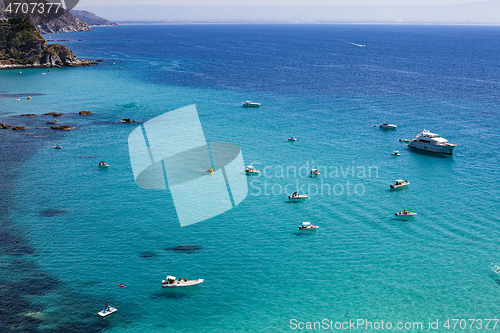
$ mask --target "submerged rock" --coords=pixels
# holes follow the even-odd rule
[[[81,115],[89,115],[93,113],[91,111],[87,111],[83,110],[78,113]]]
[[[63,115],[62,113],[52,112],[48,112],[50,113],[46,113],[42,115],[51,115],[55,117],[63,116]]]
[[[147,258],[145,259],[153,258],[157,256],[155,253],[147,251],[143,252],[140,255],[141,258]]]
[[[17,127],[12,127],[13,130],[25,130],[28,128],[24,126],[15,126]]]
[[[166,248],[165,250],[170,251],[183,252],[187,253],[191,253],[202,250],[202,247],[197,245],[181,245],[174,247],[170,248]]]
[[[14,127],[9,125],[8,125],[4,123],[0,123],[0,129],[10,129]]]
[[[68,125],[61,125],[57,126],[51,126],[52,129],[57,130],[70,130],[75,129],[75,128]]]
[[[37,116],[37,114],[21,114],[23,115],[19,115],[22,116]]]
[[[64,210],[52,209],[41,210],[40,213],[41,215],[47,217],[51,217],[63,214],[67,211]]]

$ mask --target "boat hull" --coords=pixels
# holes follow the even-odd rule
[[[455,147],[457,146],[453,145],[437,145],[419,142],[417,141],[413,141],[408,144],[408,145],[411,149],[412,148],[424,151],[443,154],[452,155]]]
[[[188,287],[198,285],[204,282],[204,279],[199,279],[197,280],[193,280],[182,283],[183,282],[179,283],[179,281],[175,281],[177,282],[173,284],[169,284],[165,282],[165,280],[162,281],[162,287],[165,288],[173,288]]]
[[[307,196],[298,196],[294,197],[290,196],[289,197],[288,196],[289,200],[296,201],[303,200],[307,199]]]
[[[391,183],[390,188],[395,190],[396,189],[404,188],[405,187],[409,185],[410,184],[396,185],[392,184]]]
[[[117,309],[115,308],[110,307],[108,310],[109,311],[104,312],[102,311],[98,312],[98,315],[102,317],[108,316],[109,315],[117,311]]]

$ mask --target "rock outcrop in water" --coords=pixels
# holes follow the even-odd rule
[[[75,128],[68,125],[60,125],[58,126],[51,126],[51,129],[58,130],[71,130]]]
[[[45,40],[35,28],[27,19],[17,18],[10,18],[12,19],[0,21],[0,69],[5,68],[32,67],[52,67],[75,66],[86,66],[96,64],[90,60],[78,60],[76,55],[64,45],[54,44],[49,46]]]

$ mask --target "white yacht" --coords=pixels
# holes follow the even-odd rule
[[[410,141],[408,145],[409,147],[426,151],[451,155],[453,154],[453,151],[456,146],[456,144],[447,143],[449,141],[439,136],[439,134],[432,133],[425,129],[420,133],[415,138]]]
[[[258,107],[262,104],[259,103],[256,103],[249,101],[247,101],[243,103],[243,106],[246,107]]]
[[[382,122],[379,126],[380,128],[389,129],[396,129],[397,127],[396,125],[390,124],[386,122]]]
[[[317,169],[311,169],[310,174],[311,177],[319,176],[320,174],[319,170]]]
[[[162,280],[162,287],[165,288],[169,288],[186,287],[198,285],[204,282],[204,279],[192,280],[182,279],[176,280],[176,278],[172,276],[167,276],[165,280]]]
[[[396,189],[408,186],[410,184],[409,181],[400,179],[399,179],[395,181],[395,184],[391,184],[390,187],[392,189]]]
[[[307,198],[307,195],[301,194],[297,193],[299,192],[295,192],[290,196],[288,196],[289,200],[302,200]]]
[[[258,175],[259,173],[259,171],[252,166],[250,165],[246,167],[245,170],[246,173],[252,175]]]
[[[311,223],[309,222],[302,222],[302,225],[300,226],[299,227],[300,230],[315,230],[319,228],[319,227],[315,225],[311,225]]]

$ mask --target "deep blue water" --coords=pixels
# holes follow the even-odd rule
[[[290,319],[306,322],[323,320],[418,321],[426,325],[420,331],[427,332],[429,320],[497,318],[500,277],[489,268],[500,263],[498,238],[499,154],[495,147],[499,140],[500,92],[499,27],[451,26],[326,25],[157,25],[95,28],[95,32],[53,35],[51,39],[71,39],[66,43],[80,58],[103,59],[104,63],[88,68],[61,68],[41,76],[43,69],[1,71],[1,94],[43,94],[30,100],[0,99],[0,109],[7,123],[28,123],[29,133],[20,134],[4,129],[1,135],[3,153],[12,154],[24,140],[31,142],[29,158],[7,165],[10,190],[3,199],[9,212],[3,219],[25,250],[12,253],[2,246],[0,266],[5,294],[18,303],[14,280],[29,284],[30,273],[52,282],[41,292],[20,290],[31,311],[17,310],[30,328],[122,332],[266,332],[291,331]],[[143,121],[190,104],[196,104],[207,141],[230,141],[241,146],[245,163],[269,172],[249,179],[249,195],[239,206],[217,217],[181,229],[169,191],[147,191],[135,186],[128,154],[127,137],[137,125],[116,122],[127,117]],[[399,139],[410,139],[425,128],[438,133],[458,146],[453,157],[410,151]],[[184,291],[161,290],[160,282],[167,274],[206,279],[202,286]],[[59,122],[77,127],[71,132],[54,134],[51,130],[35,128],[45,125],[48,116],[23,119],[15,114],[60,111]],[[282,189],[300,184],[311,195],[305,203],[289,204]],[[292,170],[316,168],[328,170],[318,179],[306,178]],[[107,300],[120,310],[104,320],[96,315]],[[389,192],[389,184],[398,178],[410,179],[411,185],[402,191]],[[413,220],[395,220],[393,212],[404,209],[419,212]],[[302,220],[321,226],[316,233],[300,233],[297,228]],[[384,131],[372,126],[386,120],[399,126],[396,131]],[[249,99],[263,104],[259,109],[243,109],[241,103]],[[198,246],[193,252],[171,250],[183,244]],[[99,170],[95,164],[103,158],[112,165],[108,170]],[[79,110],[92,110],[93,116],[78,116]],[[298,136],[299,142],[286,142],[289,135]],[[395,158],[389,154],[398,149],[403,155]],[[63,150],[51,149],[61,143]]]

